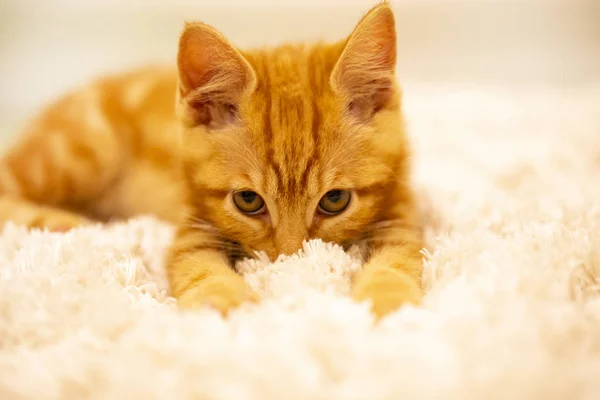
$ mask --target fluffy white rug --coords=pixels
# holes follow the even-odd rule
[[[360,266],[338,248],[315,241],[307,244],[302,254],[269,265],[260,261],[244,264],[245,277],[265,295],[262,304],[242,308],[225,321],[211,311],[181,314],[166,293],[161,259],[172,235],[172,228],[150,218],[139,218],[123,225],[81,229],[65,234],[30,232],[15,226],[6,227],[0,238],[0,399],[131,399],[166,398],[287,400],[512,399],[600,399],[600,223],[600,89],[600,85],[567,90],[435,89],[415,85],[406,89],[406,111],[415,149],[415,177],[424,205],[428,236],[424,280],[428,293],[422,308],[404,308],[375,325],[365,304],[356,304],[347,299],[349,271]]]

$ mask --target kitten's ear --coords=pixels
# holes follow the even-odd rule
[[[386,2],[372,8],[359,22],[347,40],[344,48],[332,72],[331,79],[331,84],[335,91],[344,97],[356,111],[373,113],[385,106],[394,90],[394,85],[396,61],[396,39],[395,20],[392,9]]]
[[[218,31],[208,25],[201,23],[186,24],[179,41],[179,49],[177,59],[179,78],[179,99],[181,115],[188,124],[217,126],[231,121],[235,116],[237,105],[242,95],[255,86],[256,76],[251,66],[239,51]]]

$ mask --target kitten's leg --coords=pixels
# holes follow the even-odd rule
[[[6,221],[11,221],[19,225],[23,225],[32,228],[45,228],[51,231],[60,232],[65,232],[76,226],[83,225],[91,222],[89,219],[82,215],[55,207],[33,203],[27,200],[9,195],[0,195],[0,229]]]
[[[204,306],[212,306],[224,314],[241,304],[250,301],[256,301],[258,297],[245,282],[241,276],[236,273],[230,264],[225,248],[212,235],[190,228],[184,227],[179,229],[170,252],[166,263],[170,286],[170,292],[178,301],[179,307],[186,309],[192,309]]]
[[[54,230],[64,230],[89,221],[82,213],[111,183],[122,166],[123,150],[119,139],[115,133],[115,115],[106,112],[101,94],[82,91],[66,97],[50,107],[32,122],[19,140],[0,160],[0,226],[8,220],[31,227],[44,227]]]
[[[423,294],[421,286],[422,262],[422,257],[420,253],[422,246],[418,232],[404,229],[387,229],[384,235],[373,246],[371,255],[363,270],[357,274],[352,293],[353,297],[358,301],[368,300],[372,301],[372,309],[375,315],[379,318],[395,310],[403,304],[420,304]]]

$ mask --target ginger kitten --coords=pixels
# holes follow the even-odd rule
[[[409,175],[409,152],[401,111],[401,95],[395,79],[396,51],[395,21],[391,8],[386,2],[370,9],[347,39],[334,43],[290,44],[270,49],[241,50],[233,46],[220,32],[202,23],[187,24],[180,38],[176,71],[149,69],[102,79],[57,101],[32,122],[26,135],[0,160],[0,221],[12,220],[28,226],[64,230],[79,224],[150,213],[179,225],[167,262],[171,293],[184,309],[211,305],[224,313],[242,303],[258,299],[232,267],[235,260],[264,250],[271,259],[298,251],[305,239],[318,238],[345,246],[363,242],[369,249],[368,259],[353,284],[354,299],[371,300],[374,313],[380,317],[406,303],[417,303],[421,300],[422,240]]]

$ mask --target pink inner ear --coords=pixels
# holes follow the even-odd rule
[[[364,102],[368,100],[374,108],[381,108],[389,99],[393,84],[396,60],[396,40],[395,23],[392,11],[386,4],[374,8],[361,20],[349,38],[334,70],[333,80],[334,85],[346,95],[355,100],[354,108],[364,108]]]
[[[179,44],[178,63],[180,78],[186,92],[208,87],[213,91],[239,90],[239,86],[248,82],[248,76],[250,75],[249,66],[244,62],[243,57],[222,35],[212,28],[203,24],[195,24],[187,27],[181,36]]]
[[[184,86],[184,90],[189,91],[205,86],[214,76],[218,69],[220,64],[226,65],[221,56],[223,49],[219,49],[214,36],[203,29],[193,28],[189,28],[183,34],[180,40],[178,59],[180,77]]]
[[[200,55],[193,54],[188,56],[184,62],[181,69],[181,78],[186,88],[192,90],[204,86],[210,79],[210,75],[212,75],[206,64]]]
[[[180,82],[180,93],[182,101],[186,103],[188,116],[195,124],[215,127],[234,122],[237,117],[237,105],[243,93],[254,78],[254,73],[250,66],[239,52],[220,34],[212,28],[203,24],[196,24],[187,27],[180,39],[178,62]]]

